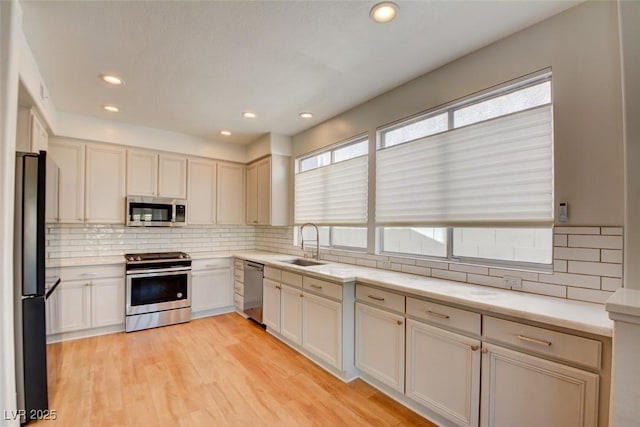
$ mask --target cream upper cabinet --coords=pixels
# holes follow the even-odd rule
[[[273,155],[247,165],[247,200],[246,205],[247,209],[246,216],[248,224],[267,225],[289,225],[289,166],[290,158],[286,156]]]
[[[85,167],[85,144],[72,142],[63,140],[56,140],[49,143],[49,154],[59,168],[59,223],[80,223],[84,222],[84,201],[85,189],[84,185]]]
[[[47,158],[46,172],[45,209],[45,223],[57,223],[59,220],[59,177],[60,171],[55,163],[49,155]]]
[[[45,127],[33,109],[21,107],[18,111],[16,129],[16,151],[39,153],[39,151],[48,151],[48,133]]]
[[[146,196],[157,196],[158,178],[158,155],[156,152],[143,150],[135,150],[127,149],[127,195]]]
[[[171,198],[186,199],[187,195],[187,158],[182,156],[160,153],[158,164],[158,196]]]
[[[187,220],[188,224],[216,224],[216,193],[217,165],[215,161],[191,158],[188,162],[188,186],[187,201],[188,199]]]
[[[217,197],[217,224],[245,224],[245,218],[244,212],[245,208],[245,167],[239,164],[219,162],[217,168],[217,189],[216,193]]]
[[[88,144],[86,148],[86,191],[85,222],[90,223],[124,223],[125,217],[125,199],[126,195],[125,176],[126,154],[125,149],[117,146],[105,144]]]

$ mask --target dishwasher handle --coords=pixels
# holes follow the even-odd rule
[[[245,261],[244,267],[246,268],[244,269],[250,269],[259,270],[261,273],[264,269],[264,265],[250,261]]]

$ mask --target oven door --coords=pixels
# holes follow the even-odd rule
[[[158,271],[147,270],[137,271],[132,274],[127,274],[126,293],[126,315],[142,314],[191,306],[191,268],[187,267]]]

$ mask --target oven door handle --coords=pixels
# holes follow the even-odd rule
[[[127,277],[135,278],[152,277],[156,276],[175,275],[183,274],[186,272],[191,272],[191,267],[173,267],[175,268],[161,269],[154,269],[136,270],[131,272],[127,272]]]

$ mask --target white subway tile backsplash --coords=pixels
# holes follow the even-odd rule
[[[512,276],[521,278],[524,280],[534,281],[538,281],[539,274],[534,272],[523,271],[507,269],[502,269],[490,268],[488,273],[492,276],[497,276],[501,277],[505,276]]]
[[[568,287],[567,290],[567,297],[570,299],[596,303],[604,304],[611,295],[611,293],[605,291],[588,289]]]
[[[617,263],[622,264],[623,261],[622,250],[603,249],[602,251],[601,249],[601,260],[602,262],[613,263]]]
[[[554,260],[553,264],[553,268],[554,272],[567,272],[567,261],[565,260]]]
[[[622,287],[622,279],[618,278],[614,278],[604,277],[602,279],[601,289],[605,291],[608,291],[613,292]]]
[[[597,262],[600,261],[600,249],[580,248],[575,248],[569,247],[567,248],[559,247],[554,249],[554,258],[558,259],[567,260],[589,261],[593,261]]]
[[[561,234],[570,234],[591,235],[600,235],[600,227],[567,227],[561,226],[554,228],[554,233]]]
[[[568,238],[567,235],[554,234],[554,247],[566,247],[568,242]]]
[[[467,273],[447,270],[436,269],[432,269],[431,272],[432,277],[450,280],[462,282],[467,282]]]
[[[537,294],[550,296],[562,298],[566,298],[567,294],[567,286],[558,285],[536,282],[526,281],[522,281],[522,288],[517,290],[524,292]]]
[[[474,274],[467,274],[467,282],[469,283],[500,288],[505,288],[502,277],[487,276]]]
[[[623,228],[621,227],[601,227],[601,234],[604,235],[623,235]]]
[[[588,288],[596,289],[600,289],[600,276],[593,276],[577,274],[560,273],[546,274],[539,274],[539,281],[545,283]]]
[[[622,264],[614,264],[590,262],[574,261],[568,261],[568,272],[573,273],[584,274],[596,276],[601,276],[621,278],[622,276]]]
[[[430,276],[431,274],[431,269],[427,267],[422,267],[411,265],[406,264],[402,264],[402,267],[401,271],[405,273],[420,275],[425,276]]]
[[[471,265],[459,264],[453,264],[453,263],[449,265],[449,270],[463,272],[470,273],[474,274],[489,275],[489,271],[488,267],[475,266]]]
[[[570,235],[568,238],[568,246],[571,247],[605,249],[623,249],[623,241],[622,236],[598,236],[576,235]]]

